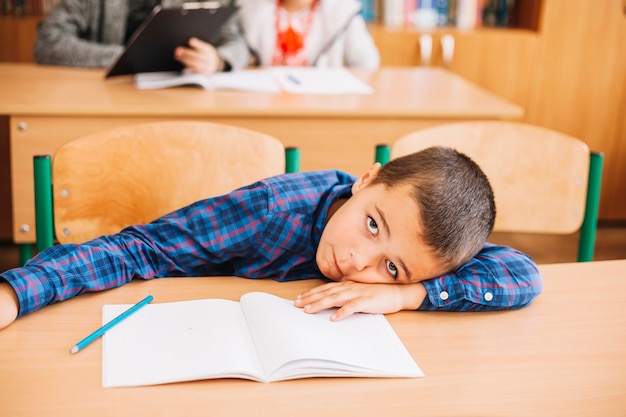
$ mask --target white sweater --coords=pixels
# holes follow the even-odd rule
[[[343,66],[370,69],[378,68],[380,60],[378,51],[363,19],[360,15],[361,3],[357,0],[320,0],[305,45],[305,50],[308,62],[313,66],[324,67],[332,67]],[[236,3],[240,6],[239,17],[240,23],[244,36],[249,48],[258,59],[259,66],[271,66],[272,57],[276,43],[276,28],[275,21],[277,0],[240,0]]]

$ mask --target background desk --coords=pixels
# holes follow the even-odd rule
[[[61,144],[86,134],[116,126],[160,120],[193,119],[226,123],[258,130],[274,136],[288,146],[299,146],[302,151],[301,170],[335,168],[358,174],[365,171],[373,161],[375,144],[383,142],[390,143],[401,135],[422,127],[452,120],[518,118],[523,114],[522,109],[491,94],[450,73],[438,68],[395,69],[388,68],[372,73],[358,74],[377,91],[372,95],[318,96],[222,91],[207,91],[187,87],[146,91],[136,90],[129,77],[104,81],[104,71],[17,64],[0,64],[0,170],[0,238],[17,242],[35,242],[32,176],[32,158],[34,154],[53,153]]]
[[[5,416],[204,416],[328,416],[482,416],[512,417],[517,416],[626,416],[626,302],[626,260],[541,266],[545,282],[545,291],[530,307],[515,311],[484,313],[404,312],[388,315],[389,321],[427,376],[415,379],[307,379],[267,384],[241,380],[209,380],[149,387],[103,389],[101,383],[102,340],[97,341],[75,356],[67,352],[73,344],[97,327],[101,321],[101,305],[109,303],[132,303],[152,293],[156,302],[215,297],[237,299],[245,292],[260,290],[291,298],[306,288],[316,285],[316,281],[281,283],[230,278],[178,278],[136,282],[102,293],[85,295],[46,308],[21,319],[0,332],[0,415]]]

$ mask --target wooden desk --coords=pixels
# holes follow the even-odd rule
[[[153,294],[157,302],[213,297],[235,299],[245,292],[259,290],[291,298],[317,281],[282,283],[226,278],[165,279],[134,283],[102,293],[85,295],[57,304],[18,320],[0,333],[0,415],[5,416],[192,416],[403,416],[602,416],[626,416],[626,302],[626,260],[541,266],[546,283],[544,293],[530,306],[522,310],[488,313],[400,312],[387,317],[427,376],[416,379],[307,379],[266,384],[242,380],[212,380],[147,387],[104,389],[101,384],[101,339],[76,355],[68,355],[69,347],[100,325],[102,305],[108,303],[133,303],[148,294]]]
[[[32,158],[34,154],[53,153],[61,144],[86,134],[120,125],[161,120],[192,119],[227,123],[265,132],[281,140],[285,146],[299,146],[302,151],[301,170],[335,168],[358,174],[364,172],[374,160],[374,148],[377,143],[392,143],[397,137],[419,128],[447,121],[470,119],[513,119],[522,117],[522,109],[483,90],[457,76],[437,68],[386,68],[373,73],[359,73],[361,77],[376,89],[372,96],[320,96],[217,91],[212,92],[187,87],[147,91],[136,90],[129,77],[104,81],[104,71],[18,64],[0,64],[0,169],[4,169],[0,178],[0,238],[9,238],[17,242],[35,242],[32,176]]]

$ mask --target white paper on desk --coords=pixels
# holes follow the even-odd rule
[[[222,299],[206,299],[148,304],[118,325],[106,332],[103,338],[102,379],[104,387],[136,386],[219,378],[239,378],[265,382],[314,377],[420,377],[424,375],[385,317],[379,314],[355,314],[339,322],[331,322],[332,309],[309,315],[293,305],[293,301],[262,292],[251,292],[242,296],[239,302]],[[103,310],[103,324],[129,308],[129,305],[104,305]]]
[[[232,90],[275,93],[280,93],[280,88],[272,76],[267,71],[261,70],[240,70],[242,71],[223,72],[211,74],[200,74],[189,72],[177,73],[179,72],[165,72],[139,73],[134,76],[134,82],[138,89],[157,89],[188,85],[193,86],[201,87],[207,90]]]
[[[294,94],[312,94],[329,95],[352,94],[373,94],[373,88],[361,80],[344,67],[329,68],[299,67],[272,67],[267,70],[272,73],[280,86],[284,91]]]

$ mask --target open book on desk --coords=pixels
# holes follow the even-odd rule
[[[201,74],[189,72],[161,72],[141,73],[135,74],[134,79],[135,84],[138,89],[158,89],[179,86],[192,86],[201,87],[207,90],[229,90],[250,91],[274,93],[279,93],[281,89],[272,76],[268,72],[260,70],[241,70],[243,71],[224,72],[209,74]]]
[[[256,69],[208,74],[199,74],[188,72],[163,72],[139,73],[134,76],[134,82],[138,89],[156,89],[187,85],[201,87],[208,90],[235,90],[277,93],[283,91],[293,94],[329,95],[348,94],[372,94],[374,89],[344,68],[281,67],[271,67],[263,69]]]
[[[293,305],[292,301],[262,292],[252,292],[241,297],[240,302],[221,299],[207,299],[147,305],[105,334],[103,341],[103,387],[151,385],[204,379],[237,378],[266,382],[313,377],[421,377],[422,372],[384,316],[375,314],[356,314],[337,322],[330,321],[331,310],[309,315]],[[104,305],[102,318],[105,323],[128,308],[128,305]]]

